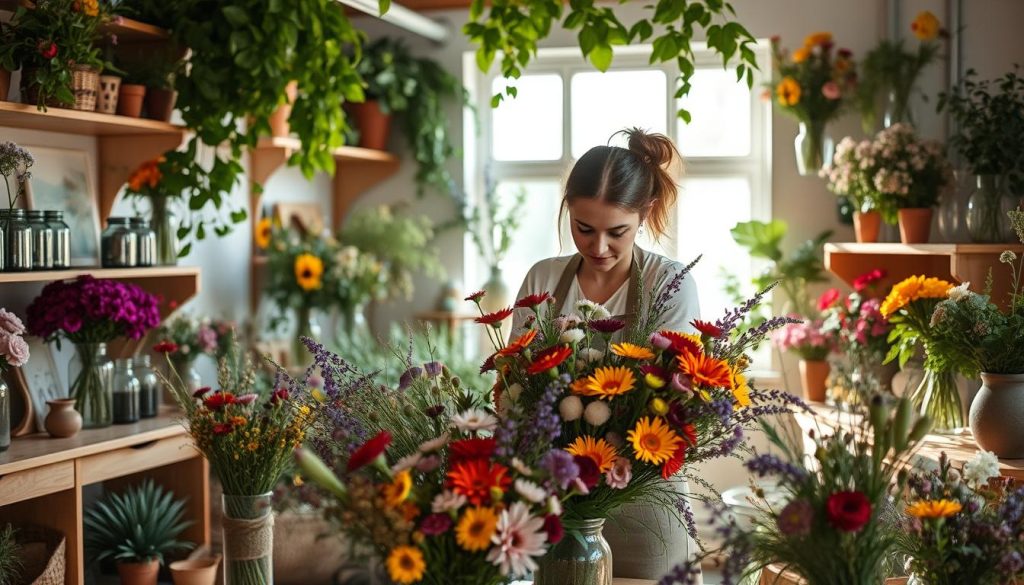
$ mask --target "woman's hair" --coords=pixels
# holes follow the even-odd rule
[[[674,162],[681,163],[681,156],[672,141],[663,134],[646,132],[638,127],[618,131],[628,137],[628,148],[613,146],[599,146],[591,148],[576,162],[567,179],[559,216],[559,224],[570,202],[583,198],[601,200],[621,208],[639,213],[642,221],[647,221],[653,239],[657,240],[666,234],[669,212],[677,198],[677,185],[670,171]]]

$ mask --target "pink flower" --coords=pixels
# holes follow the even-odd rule
[[[825,83],[822,87],[822,93],[827,99],[832,100],[836,100],[840,99],[841,95],[841,91],[839,85],[833,81],[830,81]]]
[[[429,515],[424,518],[420,525],[420,529],[426,536],[436,536],[444,533],[448,531],[452,525],[452,518],[447,514],[435,513]]]
[[[23,323],[15,314],[4,309],[0,309],[0,335],[6,333],[12,335],[23,335],[25,331]]]
[[[607,471],[605,475],[605,479],[608,486],[614,489],[623,489],[627,487],[632,478],[631,467],[631,463],[627,458],[621,457],[615,457],[612,468]]]
[[[544,528],[544,519],[531,515],[527,506],[521,502],[515,502],[507,509],[503,511],[498,521],[497,528],[492,540],[495,546],[488,552],[487,560],[499,567],[502,575],[525,576],[528,572],[536,570],[538,566],[534,559],[543,555],[546,551],[547,533]]]
[[[0,357],[5,358],[8,364],[13,367],[20,367],[27,363],[29,356],[29,349],[28,345],[23,338],[17,335],[6,335],[0,334]]]

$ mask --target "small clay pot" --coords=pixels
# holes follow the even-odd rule
[[[164,122],[169,122],[174,109],[177,96],[177,92],[173,90],[156,88],[147,88],[145,99],[144,98],[146,115],[147,118]]]
[[[67,399],[47,400],[50,409],[44,420],[44,426],[47,432],[54,438],[68,438],[73,436],[81,430],[83,421],[79,412],[75,410],[75,399]]]
[[[359,147],[380,150],[386,150],[388,144],[392,115],[383,112],[377,100],[368,100],[361,103],[347,103],[346,106],[352,115],[360,136]]]
[[[117,115],[139,118],[141,115],[146,88],[144,85],[130,84],[123,84],[121,85],[117,108]]]
[[[217,569],[221,559],[220,554],[213,557],[175,561],[169,565],[174,585],[213,585],[217,578]]]
[[[133,563],[119,562],[117,566],[122,585],[156,585],[159,569],[159,563],[155,558],[149,561],[140,563]]]
[[[287,137],[290,133],[290,127],[289,120],[292,110],[293,104],[297,97],[297,82],[293,81],[287,85],[285,90],[287,102],[278,106],[268,119],[271,130],[272,137]]]

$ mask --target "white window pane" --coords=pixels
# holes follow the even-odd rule
[[[638,127],[660,133],[666,133],[667,81],[665,73],[659,70],[633,71],[586,72],[573,75],[571,81],[571,133],[572,157],[578,158],[593,146],[606,144],[613,133],[628,127]],[[613,144],[623,146],[620,135]]]
[[[562,158],[563,98],[563,84],[560,76],[553,74],[541,75],[526,75],[517,80],[495,78],[492,84],[492,94],[504,93],[506,86],[513,85],[519,90],[516,98],[505,97],[498,108],[492,110],[492,156],[499,161],[527,161],[558,160]]]
[[[679,101],[678,105],[688,110],[693,117],[689,125],[676,116],[680,151],[684,156],[705,157],[749,156],[751,147],[751,93],[744,81],[737,82],[735,70],[701,69],[695,72],[691,80],[692,87],[688,95]]]
[[[562,195],[559,182],[555,180],[526,180],[522,181],[503,181],[498,183],[497,188],[498,199],[502,206],[511,206],[517,192],[522,189],[525,193],[525,204],[520,215],[519,229],[513,236],[510,251],[502,262],[502,273],[511,293],[516,294],[526,274],[533,264],[543,259],[562,254],[568,254],[574,251],[571,238],[562,237],[566,250],[560,253],[557,221],[558,211]]]

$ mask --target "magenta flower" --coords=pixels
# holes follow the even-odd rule
[[[427,515],[420,524],[420,529],[426,536],[436,536],[444,533],[448,531],[452,525],[452,521],[450,515],[439,513]]]
[[[788,536],[804,536],[810,533],[812,523],[814,516],[814,511],[809,501],[798,499],[792,501],[785,506],[779,514],[777,521],[778,529],[784,534]]]
[[[612,318],[602,319],[592,320],[588,322],[588,326],[594,331],[605,334],[612,334],[624,328],[626,324],[623,320]]]

